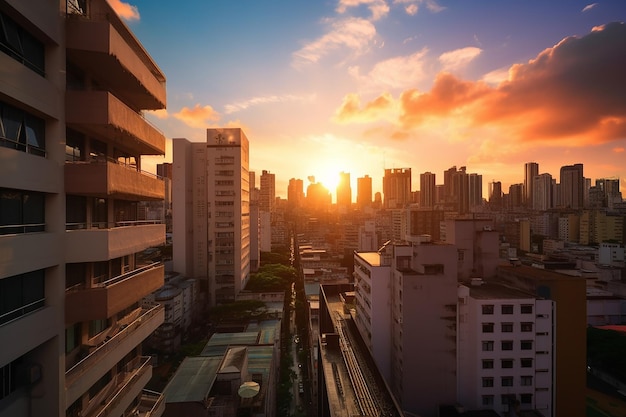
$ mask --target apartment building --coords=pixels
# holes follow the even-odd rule
[[[146,121],[141,112],[166,107],[165,76],[133,34],[105,0],[88,0],[50,3],[38,0],[27,2],[10,0],[0,2],[2,33],[0,37],[0,102],[2,118],[0,140],[1,203],[0,228],[0,341],[12,340],[0,352],[1,381],[0,416],[44,415],[89,416],[101,415],[116,416],[149,411],[158,416],[162,410],[162,396],[142,390],[152,376],[151,358],[142,355],[141,344],[163,321],[163,309],[158,306],[142,306],[141,299],[163,285],[163,264],[142,259],[141,251],[165,242],[165,225],[158,221],[142,221],[138,209],[143,203],[164,200],[164,182],[155,175],[142,172],[141,156],[165,154],[165,136]]]
[[[205,306],[211,306],[234,301],[237,294],[245,287],[250,275],[250,205],[249,142],[243,130],[237,128],[207,129],[207,142],[192,143],[186,139],[173,139],[174,208],[173,213],[174,270],[188,277],[199,279],[201,286],[201,292],[205,294]]]
[[[493,409],[501,415],[511,415],[522,410],[537,410],[545,417],[553,415],[554,377],[554,301],[540,298],[533,294],[496,283],[475,280],[471,284],[460,285],[458,292],[458,334],[457,343],[458,367],[457,382],[458,402],[468,409]]]

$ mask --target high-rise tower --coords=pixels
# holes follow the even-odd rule
[[[384,208],[403,208],[411,202],[411,168],[400,168],[398,169],[385,169],[383,181]]]
[[[361,209],[372,205],[372,178],[367,175],[363,177],[357,178],[357,206]]]
[[[352,191],[350,183],[350,173],[344,172],[339,173],[339,182],[336,191],[337,200],[337,205],[338,209],[348,210],[351,206],[352,200]]]
[[[436,177],[434,173],[428,172],[420,174],[420,207],[425,208],[431,208],[435,205],[436,189]]]
[[[533,201],[533,185],[534,179],[538,174],[539,167],[537,163],[533,162],[529,162],[525,164],[524,173],[524,205],[527,207],[532,207]]]
[[[249,142],[243,131],[239,128],[207,129],[207,143],[192,143],[184,139],[173,139],[174,189],[174,204],[173,211],[174,269],[184,275],[200,279],[203,284],[200,288],[206,293],[208,306],[234,301],[236,296],[245,286],[249,278],[250,264],[249,157]]]
[[[560,206],[566,208],[571,208],[576,209],[583,208],[584,200],[584,187],[583,164],[577,163],[579,164],[570,165],[561,167],[560,174]]]

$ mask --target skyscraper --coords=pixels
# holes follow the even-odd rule
[[[543,174],[536,176],[533,181],[533,202],[532,207],[534,210],[543,211],[547,210],[553,207],[552,204],[553,199],[552,194],[552,176],[548,173],[543,173]]]
[[[259,209],[266,212],[270,213],[274,213],[274,208],[276,196],[275,189],[275,175],[266,170],[263,170],[260,179],[260,188]]]
[[[468,193],[469,207],[471,211],[472,211],[479,207],[483,204],[482,189],[482,175],[470,172],[468,182],[469,189]]]
[[[383,179],[383,184],[384,208],[403,208],[411,202],[411,168],[399,168],[397,169],[385,169],[385,173]]]
[[[249,142],[243,131],[238,128],[207,129],[207,143],[192,143],[185,139],[173,139],[174,189],[174,204],[173,211],[174,269],[186,276],[201,279],[201,288],[207,297],[206,304],[210,306],[234,301],[236,296],[245,286],[249,278],[250,247]]]
[[[532,207],[533,201],[533,183],[534,179],[538,174],[539,167],[537,163],[533,162],[529,162],[525,164],[524,173],[524,187],[523,204],[527,207]]]
[[[583,208],[584,200],[584,187],[583,164],[577,163],[579,164],[570,165],[561,167],[560,174],[560,193],[561,197],[560,202],[560,206],[566,208],[571,208],[576,209]]]
[[[357,206],[362,209],[371,205],[372,203],[372,178],[367,175],[363,177],[357,178]]]
[[[420,174],[420,207],[425,208],[431,208],[435,205],[436,191],[436,177],[434,173],[428,172]]]
[[[495,207],[502,207],[502,186],[500,181],[494,181],[489,183],[488,187],[489,187],[488,194],[489,192],[489,203]]]
[[[352,197],[350,181],[350,174],[342,171],[339,175],[339,182],[336,191],[337,200],[337,205],[338,209],[343,210],[349,209],[351,205],[352,201]]]
[[[299,179],[292,178],[289,180],[287,193],[289,211],[292,211],[301,207],[304,201],[304,193],[303,180]]]
[[[164,284],[164,265],[143,256],[145,249],[165,243],[165,225],[159,220],[143,222],[139,208],[142,203],[163,201],[165,191],[163,179],[142,172],[142,156],[165,154],[165,137],[139,114],[144,110],[165,108],[166,101],[165,76],[106,0],[63,2],[9,0],[0,2],[0,44],[0,175],[0,341],[0,416],[22,416],[131,415],[145,405],[142,391],[152,375],[151,358],[142,355],[142,341],[164,321],[163,307],[141,304],[142,298]]]

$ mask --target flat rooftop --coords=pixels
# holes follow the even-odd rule
[[[470,290],[470,296],[475,299],[537,299],[536,295],[522,290],[506,286],[499,283],[489,282],[482,281],[484,282],[479,285],[465,284]]]
[[[380,261],[381,257],[380,253],[376,252],[357,252],[356,254],[371,266],[380,266]]]

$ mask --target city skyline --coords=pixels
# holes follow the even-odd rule
[[[422,172],[440,173],[454,164],[483,175],[483,182],[501,181],[504,191],[512,184],[523,182],[523,163],[536,160],[545,172],[556,173],[562,165],[583,163],[586,178],[626,178],[624,159],[626,144],[623,97],[626,87],[620,76],[626,69],[624,23],[626,10],[618,1],[527,3],[489,5],[405,0],[374,0],[253,4],[188,2],[172,9],[144,0],[132,0],[126,3],[111,0],[139,39],[152,53],[168,78],[168,109],[147,116],[169,139],[165,158],[155,158],[154,164],[171,160],[171,138],[184,137],[194,142],[202,141],[205,127],[243,127],[250,137],[251,170],[275,172],[277,196],[286,197],[288,179],[315,177],[334,193],[340,172],[349,172],[353,181],[367,174],[373,178],[373,192],[382,191],[383,169],[412,168],[414,185]]]

